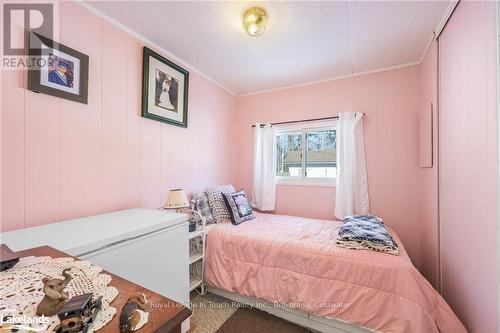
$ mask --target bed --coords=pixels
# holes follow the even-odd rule
[[[390,230],[400,249],[399,256],[365,250],[354,250],[337,247],[334,242],[341,222],[303,218],[290,216],[255,213],[256,218],[236,226],[229,223],[215,224],[208,230],[204,272],[204,280],[211,291],[234,300],[259,304],[265,310],[308,327],[327,332],[358,332],[369,331],[392,332],[466,332],[464,327],[443,299],[412,264],[398,236]]]

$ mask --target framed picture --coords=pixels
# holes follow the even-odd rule
[[[88,75],[89,57],[82,53],[66,46],[58,43],[34,32],[30,32],[29,54],[32,62],[37,64],[29,69],[28,80],[28,89],[36,92],[50,95],[86,104],[88,100]]]
[[[142,104],[142,116],[151,119],[186,128],[187,127],[188,93],[189,75],[188,71],[166,59],[160,55],[146,47],[143,47],[143,81]]]

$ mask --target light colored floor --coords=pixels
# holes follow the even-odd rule
[[[205,295],[200,295],[194,291],[191,294],[191,299],[193,314],[191,318],[191,321],[195,326],[193,333],[214,333],[222,326],[225,321],[235,313],[238,308],[238,303],[232,301],[210,293],[206,293]]]

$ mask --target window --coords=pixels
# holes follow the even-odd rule
[[[276,174],[278,178],[278,182],[283,184],[304,185],[318,184],[329,186],[335,185],[336,171],[336,130],[335,125],[330,122],[327,124],[319,124],[314,127],[301,128],[296,126],[292,127],[279,127],[277,131],[276,144]]]
[[[289,133],[282,133],[277,135],[277,176],[290,177],[300,177],[302,174],[302,132],[291,132]]]

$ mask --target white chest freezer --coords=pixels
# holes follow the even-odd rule
[[[0,242],[9,246],[13,251],[17,251],[40,246],[47,245],[81,259],[87,260],[115,274],[178,302],[187,305],[189,301],[189,259],[187,215],[164,211],[145,209],[128,209],[126,210],[66,221],[8,232],[0,233]]]

